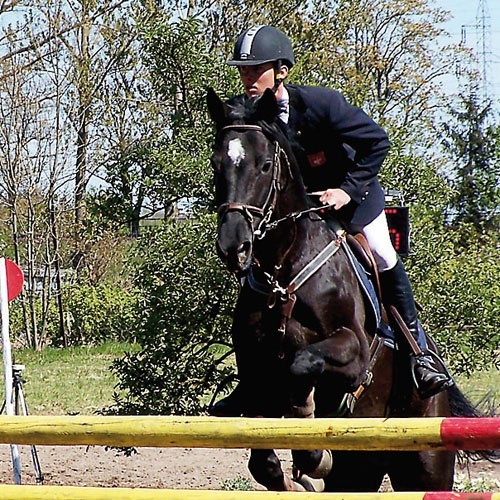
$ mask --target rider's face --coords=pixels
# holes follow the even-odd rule
[[[240,77],[244,87],[246,95],[249,97],[254,97],[262,94],[268,88],[273,89],[275,82],[275,76],[274,63],[271,62],[253,66],[239,66]]]

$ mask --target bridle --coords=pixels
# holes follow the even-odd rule
[[[262,239],[266,232],[270,221],[276,206],[278,194],[282,188],[280,183],[281,171],[281,157],[285,158],[288,165],[288,158],[277,140],[274,140],[274,151],[272,163],[272,178],[265,201],[262,207],[236,202],[227,202],[220,205],[217,210],[220,221],[228,212],[237,212],[241,213],[251,229],[253,238]],[[266,135],[262,127],[258,125],[246,124],[234,124],[223,127],[221,130],[226,131],[232,130],[245,132],[246,131],[258,131]],[[261,217],[256,228],[254,225],[254,216]]]
[[[275,149],[273,159],[272,168],[273,170],[272,179],[266,199],[262,208],[252,205],[235,202],[227,202],[220,205],[217,210],[219,220],[229,212],[240,212],[249,225],[252,231],[253,238],[262,239],[265,235],[267,231],[275,229],[278,225],[287,220],[295,220],[306,214],[313,212],[322,212],[326,208],[322,206],[315,206],[299,211],[291,212],[282,217],[271,222],[271,218],[275,209],[278,195],[282,188],[280,183],[281,169],[281,158],[285,161],[292,179],[293,175],[288,157],[286,153],[280,145],[278,141],[274,140]],[[240,131],[258,131],[266,135],[262,126],[250,124],[235,124],[224,126],[221,131],[233,130]],[[257,228],[254,228],[254,214],[261,218]]]

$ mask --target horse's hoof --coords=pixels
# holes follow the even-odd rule
[[[321,492],[325,490],[325,485],[323,479],[316,479],[304,474],[302,475],[293,481],[297,483],[303,487],[305,491],[316,492]]]
[[[308,472],[308,474],[311,478],[318,479],[326,477],[330,473],[332,469],[333,463],[332,454],[330,450],[323,450],[322,458],[319,464],[315,470]]]

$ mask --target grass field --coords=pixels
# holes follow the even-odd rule
[[[136,350],[137,346],[120,343],[107,343],[96,347],[77,347],[65,349],[57,348],[47,348],[40,352],[29,350],[19,350],[14,352],[14,362],[25,365],[24,377],[25,381],[24,390],[30,414],[37,415],[91,414],[113,403],[112,397],[117,381],[116,377],[110,372],[109,367],[113,359],[121,357],[126,352]],[[500,407],[500,370],[493,368],[489,371],[475,373],[471,378],[457,377],[460,389],[475,403],[487,398],[481,405],[488,410]]]
[[[109,369],[112,361],[122,356],[125,352],[137,349],[134,345],[119,343],[107,343],[102,345],[93,347],[47,348],[40,352],[26,349],[15,351],[13,355],[15,363],[25,365],[24,376],[24,391],[30,414],[39,415],[91,414],[113,403],[113,394],[117,380]]]

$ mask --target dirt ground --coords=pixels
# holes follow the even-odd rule
[[[228,449],[138,448],[137,453],[130,457],[96,446],[91,447],[79,446],[65,447],[40,446],[36,448],[46,485],[120,487],[130,487],[208,489],[224,489],[224,486],[235,486],[238,482],[248,484],[254,489],[264,489],[253,480],[247,469],[248,451]],[[472,463],[468,471],[463,468],[457,468],[457,481],[462,482],[481,481],[483,490],[498,490],[500,486],[500,465],[487,462]],[[12,483],[12,469],[9,445],[0,445],[0,483]],[[36,483],[29,447],[20,446],[23,484],[32,484]],[[290,469],[289,451],[278,451],[285,469]]]

